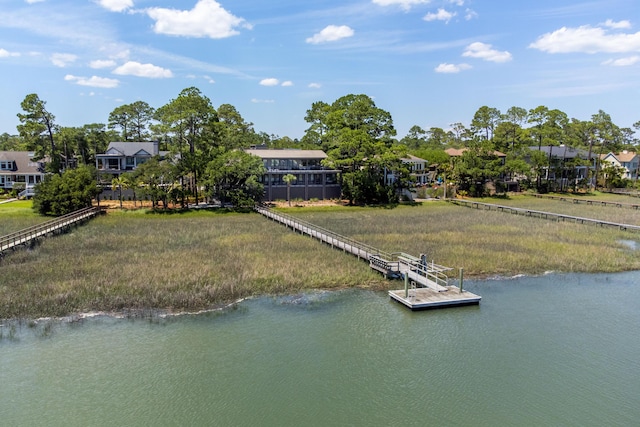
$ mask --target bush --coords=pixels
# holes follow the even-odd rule
[[[54,174],[45,176],[44,181],[36,185],[33,201],[33,209],[41,215],[54,216],[64,215],[72,212],[92,205],[92,201],[97,195],[99,191],[97,187],[97,183],[92,170],[85,166],[74,169],[67,170],[62,175]]]

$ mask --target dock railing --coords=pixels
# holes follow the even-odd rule
[[[295,217],[281,212],[275,212],[265,205],[256,205],[255,210],[264,216],[280,223],[301,233],[317,239],[334,247],[354,255],[361,259],[369,262],[371,268],[381,272],[391,278],[397,278],[405,274],[421,276],[425,278],[430,282],[442,287],[446,287],[448,283],[447,271],[453,270],[453,268],[442,266],[402,252],[386,252],[372,246]],[[424,280],[419,281],[424,285]]]
[[[332,246],[343,250],[363,259],[368,261],[371,256],[376,256],[383,259],[392,261],[392,254],[382,251],[369,245],[339,234],[327,229],[290,215],[280,212],[275,212],[265,205],[259,203],[254,209],[259,213],[299,232],[322,241]]]
[[[633,209],[637,210],[640,209],[640,204],[624,203],[623,202],[611,201],[596,200],[590,199],[583,199],[575,197],[570,197],[549,195],[536,193],[531,195],[537,198],[542,198],[561,201],[570,202],[577,204],[583,203],[583,204],[604,206],[621,207]]]
[[[559,221],[566,221],[575,223],[595,225],[603,227],[613,227],[625,231],[640,232],[640,226],[628,224],[618,223],[602,220],[574,216],[549,212],[535,210],[480,202],[470,200],[456,199],[447,199],[448,202],[455,204],[472,208],[497,211],[526,216]]]
[[[94,207],[89,207],[74,212],[16,232],[0,237],[0,254],[4,253],[5,251],[16,247],[20,245],[27,244],[40,237],[45,236],[51,233],[57,232],[79,222],[97,215],[101,212],[100,208]]]

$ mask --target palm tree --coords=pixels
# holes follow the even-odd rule
[[[122,177],[123,176],[119,176],[112,179],[112,189],[114,192],[117,188],[119,192],[119,196],[120,208],[121,210],[123,207],[122,191],[122,187],[126,184],[126,178]]]
[[[288,205],[291,206],[290,195],[290,190],[291,182],[298,180],[296,176],[292,174],[287,174],[283,177],[283,181],[287,184],[287,197]]]

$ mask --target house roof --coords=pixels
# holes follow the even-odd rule
[[[460,157],[466,151],[468,151],[468,148],[457,149],[455,148],[450,148],[445,150],[445,153],[452,157]],[[506,154],[503,153],[495,150],[491,152],[496,156],[499,157],[506,157]]]
[[[255,155],[263,159],[323,159],[327,158],[327,154],[321,150],[284,149],[247,149],[246,152],[250,154]]]
[[[42,167],[45,160],[43,159],[37,160],[33,160],[34,154],[33,152],[25,151],[0,151],[0,161],[14,161],[16,168],[12,171],[1,171],[5,173],[9,172],[12,174],[39,174],[44,173]]]
[[[427,162],[426,160],[410,154],[409,154],[401,159],[401,160],[405,160],[415,162]]]
[[[630,152],[625,150],[626,151],[620,152],[622,153],[615,154],[615,156],[621,163],[624,162],[630,162],[635,159],[637,155],[638,157],[638,154],[634,152]]]
[[[152,156],[160,154],[158,150],[158,142],[111,142],[104,154],[100,154],[99,156],[126,156],[131,157]]]
[[[547,155],[558,158],[571,159],[578,157],[579,158],[586,159],[588,156],[588,152],[584,150],[577,148],[562,145],[558,146],[529,146],[530,150],[535,151],[539,151],[543,152]]]

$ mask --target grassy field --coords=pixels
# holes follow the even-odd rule
[[[634,225],[640,225],[640,209],[638,208],[607,206],[596,204],[578,203],[574,203],[570,201],[562,201],[544,198],[538,198],[530,196],[517,196],[506,199],[498,198],[470,199],[483,202],[542,211],[547,211],[567,215],[604,220],[612,222]],[[578,197],[572,196],[565,196],[571,198],[586,200],[617,202],[629,205],[640,205],[640,199],[623,196],[603,194],[596,196],[595,195]]]
[[[640,241],[639,234],[578,224],[551,221],[449,205],[444,202],[426,202],[419,206],[401,206],[395,209],[351,208],[335,208],[330,212],[319,209],[288,209],[287,213],[389,252],[404,251],[415,255],[424,253],[438,264],[464,268],[466,275],[479,277],[521,274],[539,274],[546,271],[587,272],[621,271],[640,268],[640,257],[625,244],[625,240]],[[552,200],[521,198],[509,202],[516,207],[520,199],[524,203],[536,202],[536,209],[557,212],[576,205]],[[614,221],[623,209],[613,207],[605,208],[589,206],[589,215]],[[635,215],[631,223],[637,223],[640,211],[624,209],[625,214]],[[504,200],[484,199],[489,203],[493,202],[504,204]]]
[[[0,236],[2,236],[28,227],[45,221],[49,218],[42,217],[32,211],[32,202],[27,200],[21,200],[4,203],[0,203]]]
[[[293,293],[306,289],[354,287],[384,287],[387,283],[364,263],[288,230],[255,214],[218,214],[204,211],[181,214],[146,214],[142,211],[112,213],[95,219],[67,234],[44,240],[32,250],[23,249],[10,254],[2,260],[0,280],[0,318],[54,316],[61,316],[76,312],[160,309],[183,311],[206,309],[251,295],[277,293]]]
[[[212,308],[251,295],[298,292],[309,289],[355,287],[382,289],[401,286],[400,282],[389,282],[368,268],[366,263],[289,230],[254,213],[245,214],[204,211],[168,214],[115,210],[63,235],[46,239],[32,249],[22,249],[8,254],[0,263],[0,318],[60,316],[81,312],[99,311],[144,312],[148,310],[189,311]],[[293,208],[283,209],[288,213],[389,252],[401,251],[417,255],[424,253],[438,264],[465,269],[465,277],[508,276],[518,274],[538,274],[548,271],[579,272],[608,272],[640,269],[640,254],[623,241],[640,242],[640,235],[616,230],[471,209],[440,202],[426,202],[416,206],[400,206],[394,209],[349,207]],[[23,214],[10,213],[0,204],[0,217],[5,230],[13,231],[44,219],[33,215],[27,207]],[[577,205],[546,199],[515,198],[510,200],[483,200],[502,204],[535,203],[536,209],[557,212]],[[609,215],[618,215],[623,209],[579,205],[590,210],[588,215],[611,220]],[[640,211],[624,209],[625,214],[640,215]]]

